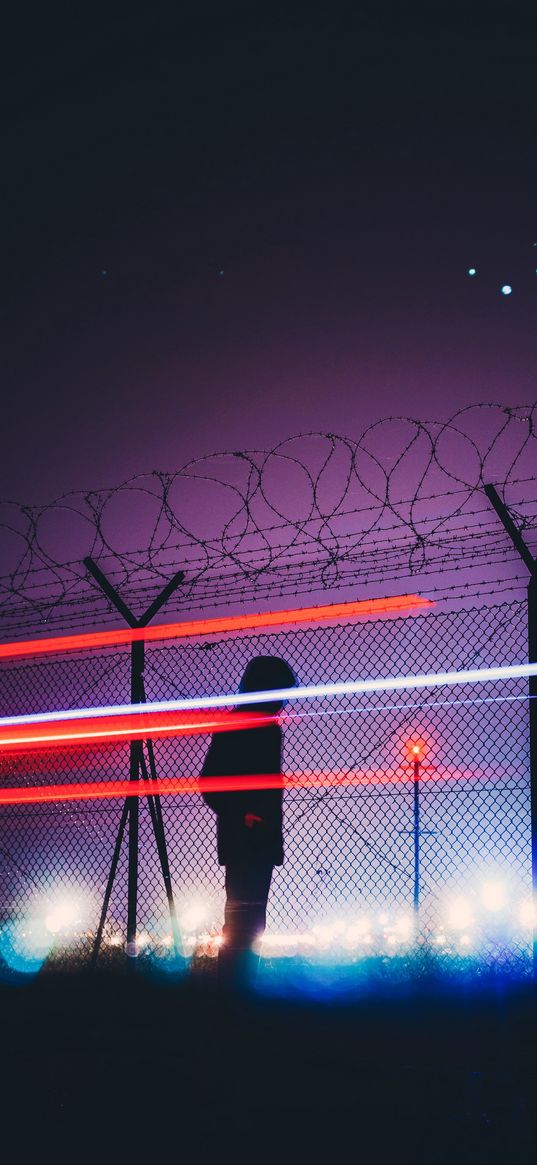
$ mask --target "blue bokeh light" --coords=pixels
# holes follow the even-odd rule
[[[38,919],[20,920],[10,922],[3,926],[0,932],[0,956],[9,971],[30,975],[38,973],[49,955],[53,941],[52,936],[42,921]]]

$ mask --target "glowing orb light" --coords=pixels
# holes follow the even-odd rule
[[[504,909],[507,903],[507,893],[504,883],[497,881],[488,881],[481,887],[481,899],[484,907],[491,912],[498,912]]]
[[[427,747],[426,741],[420,737],[415,735],[404,741],[404,746],[403,744],[406,759],[414,762],[423,760]]]
[[[535,904],[530,900],[521,904],[519,911],[519,920],[523,927],[531,929],[537,926],[537,910]]]
[[[370,923],[367,918],[354,920],[348,927],[345,936],[344,945],[351,950],[361,943],[365,941],[369,933],[370,927]]]
[[[334,920],[328,923],[316,924],[312,929],[312,934],[315,942],[318,947],[322,948],[330,946],[336,940],[341,940],[342,936],[347,926],[343,920]]]
[[[464,930],[473,922],[473,916],[471,908],[468,902],[462,898],[457,898],[451,902],[448,914],[450,925],[456,929]]]
[[[512,286],[508,284],[504,284],[501,289],[501,291],[502,295],[507,296],[512,294]]]
[[[471,276],[475,276],[477,273],[477,271],[475,267],[470,267],[468,270],[468,275]]]
[[[72,933],[82,924],[82,904],[73,897],[63,896],[56,900],[48,910],[44,918],[44,923],[47,929],[51,934]]]
[[[180,921],[183,928],[187,931],[194,932],[201,923],[206,921],[208,912],[207,906],[202,903],[196,902],[191,904],[180,914]]]
[[[0,931],[0,956],[8,970],[23,974],[37,974],[51,951],[52,939],[43,922],[38,918],[32,918],[27,920],[19,920],[5,924]]]
[[[398,942],[408,940],[412,936],[414,928],[414,919],[409,915],[404,915],[398,919],[394,925],[394,936]]]

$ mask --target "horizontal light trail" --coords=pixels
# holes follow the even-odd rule
[[[25,656],[126,645],[138,642],[151,642],[169,639],[178,639],[232,631],[252,630],[291,624],[312,623],[334,619],[387,614],[402,614],[412,610],[429,608],[435,605],[434,601],[414,594],[308,607],[258,614],[219,617],[139,628],[126,628],[23,641],[0,645],[0,659],[10,659]]]
[[[0,727],[0,751],[43,749],[81,743],[102,743],[134,739],[163,738],[264,727],[272,723],[279,723],[284,727],[303,719],[330,718],[343,716],[356,718],[368,714],[391,711],[405,712],[418,709],[428,711],[434,708],[530,701],[533,697],[529,693],[517,696],[478,698],[464,700],[422,701],[400,704],[370,704],[357,708],[291,713],[273,717],[245,712],[241,717],[237,713],[187,714],[181,720],[178,714],[161,714],[140,723],[141,718],[117,717],[99,721],[94,729],[87,729],[85,721],[57,721],[44,725],[32,725],[30,730]]]
[[[5,788],[0,788],[0,806],[46,803],[60,801],[105,800],[154,795],[200,795],[204,793],[216,793],[246,792],[254,790],[277,790],[343,788],[376,785],[394,785],[413,781],[413,762],[395,771],[352,772],[344,774],[320,771],[309,771],[293,774],[260,774],[217,777],[183,777],[154,780],[123,780],[71,783]],[[437,773],[423,768],[420,775],[420,782],[451,779],[492,779],[490,775],[480,773],[446,772]]]
[[[33,725],[44,725],[41,741],[96,740],[186,734],[214,730],[174,720],[165,729],[159,714],[197,711],[300,700],[412,689],[421,689],[479,683],[508,681],[537,675],[537,663],[446,672],[331,683],[263,691],[123,705],[114,705],[0,718],[0,748],[17,747],[38,741]],[[83,721],[96,721],[100,723],[84,728]],[[135,727],[137,717],[142,717],[139,730]],[[68,721],[76,722],[69,730]],[[243,727],[235,721],[234,727]]]
[[[393,704],[366,704],[357,708],[339,709],[333,709],[326,711],[301,712],[289,715],[285,714],[279,716],[278,720],[283,726],[297,719],[325,718],[342,716],[353,717],[358,717],[368,713],[394,711],[403,712],[418,709],[427,711],[431,709],[442,707],[452,708],[485,704],[497,704],[515,702],[527,702],[536,698],[528,692],[521,695],[513,696],[496,696],[485,698],[454,699],[438,701],[422,701]]]
[[[263,727],[276,722],[276,718],[248,711],[242,713],[196,712],[182,713],[173,711],[159,714],[106,716],[92,721],[74,719],[32,723],[27,726],[11,727],[0,726],[0,752],[18,749],[41,749],[84,743],[120,742],[125,740],[210,734],[219,732]]]

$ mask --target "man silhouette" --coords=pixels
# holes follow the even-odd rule
[[[226,901],[222,943],[218,960],[219,981],[228,984],[245,984],[249,970],[255,971],[259,958],[252,953],[252,946],[265,930],[267,900],[274,866],[283,864],[282,789],[251,791],[208,793],[202,799],[217,815],[218,862],[225,867]],[[227,731],[213,736],[202,770],[202,776],[232,776],[281,773],[282,730],[276,722],[261,727]],[[240,693],[275,690],[295,686],[296,680],[290,667],[280,658],[269,656],[257,656],[247,665],[239,687]],[[284,705],[282,701],[246,705],[248,710],[275,717]]]

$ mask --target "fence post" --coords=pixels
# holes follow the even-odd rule
[[[127,795],[120,823],[92,955],[92,967],[96,965],[126,825],[128,821],[128,860],[127,955],[134,959],[137,954],[138,845],[139,841],[139,797]],[[123,616],[131,628],[145,627],[184,579],[184,571],[178,571],[141,616],[137,618],[90,556],[84,559],[85,566],[109,600]],[[152,794],[147,798],[169,906],[172,935],[176,951],[179,947],[179,934],[159,794]],[[145,703],[144,669],[145,663],[145,646],[143,640],[131,644],[131,703]],[[131,740],[129,751],[129,779],[136,782],[146,770],[143,740]],[[152,744],[148,739],[147,744],[152,778],[157,777]]]
[[[129,835],[127,927],[127,956],[136,957],[138,878],[139,812],[139,797],[127,797],[129,820]],[[145,657],[143,641],[131,644],[131,704],[142,702],[142,688]],[[143,741],[131,740],[129,751],[129,774],[131,782],[139,780],[143,746]]]
[[[531,676],[529,682],[530,768],[531,790],[531,821],[532,855],[533,953],[534,972],[537,976],[537,921],[535,914],[537,903],[537,676]],[[528,662],[533,663],[537,662],[537,569],[534,568],[528,587]]]
[[[537,663],[537,560],[526,545],[509,512],[493,485],[487,483],[484,487],[486,495],[493,506],[518,553],[530,572],[527,602],[528,645],[528,663]],[[529,680],[530,793],[532,876],[533,940],[533,974],[537,979],[537,920],[535,916],[537,901],[537,677],[531,676]]]

